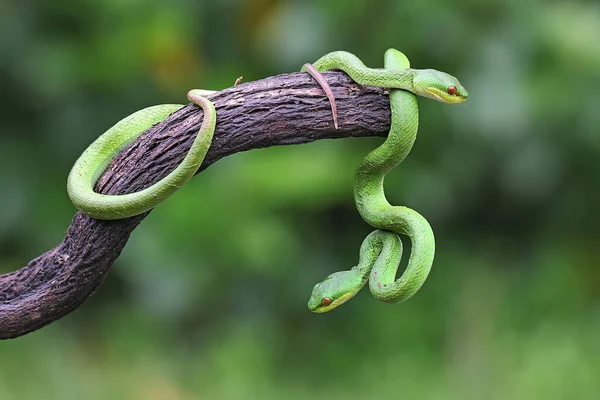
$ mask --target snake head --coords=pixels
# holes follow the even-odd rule
[[[446,103],[454,104],[465,102],[469,94],[456,78],[446,73],[431,69],[424,70],[415,70],[416,72],[413,81],[414,88],[416,94]]]
[[[360,274],[354,270],[336,272],[330,275],[323,281],[314,286],[312,293],[308,302],[308,307],[312,312],[321,313],[329,311],[344,303],[354,296],[362,287],[364,283]]]

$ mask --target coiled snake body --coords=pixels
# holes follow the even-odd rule
[[[355,203],[362,218],[368,223],[378,229],[367,236],[361,245],[358,265],[350,270],[333,273],[315,286],[308,303],[309,309],[315,312],[328,311],[344,303],[356,294],[368,280],[371,292],[377,299],[387,302],[400,302],[409,298],[421,287],[428,275],[433,262],[435,247],[434,235],[428,222],[418,213],[410,208],[390,205],[385,196],[383,185],[385,174],[404,160],[410,151],[416,138],[418,126],[418,108],[416,94],[447,103],[459,103],[465,101],[468,94],[456,78],[435,70],[410,70],[408,59],[397,50],[389,49],[385,55],[385,70],[369,69],[354,55],[344,52],[336,52],[326,55],[314,64],[316,70],[342,69],[359,84],[390,88],[391,125],[387,140],[363,159],[356,170],[354,184]],[[402,243],[397,234],[408,235],[413,245],[406,270],[399,279],[395,279],[402,253]]]
[[[211,144],[216,122],[216,113],[213,103],[203,96],[213,92],[197,89],[188,92],[188,100],[203,108],[204,114],[202,125],[190,149],[181,164],[164,178],[147,188],[137,192],[123,195],[105,195],[94,192],[95,184],[115,156],[133,142],[146,130],[165,119],[171,114],[184,106],[176,104],[166,104],[149,107],[138,111],[120,121],[102,135],[84,151],[75,163],[68,176],[67,185],[68,194],[75,207],[92,218],[104,220],[119,219],[134,216],[150,210],[172,194],[191,179],[200,166]]]
[[[415,139],[418,125],[418,110],[415,94],[450,103],[459,103],[466,99],[467,93],[456,78],[438,71],[410,69],[408,59],[401,52],[391,49],[385,55],[385,70],[369,69],[354,55],[344,52],[333,52],[323,57],[314,64],[317,71],[341,69],[359,84],[389,88],[392,122],[388,139],[363,159],[356,172],[354,191],[355,201],[360,214],[370,224],[379,229],[367,236],[361,247],[359,265],[350,270],[334,273],[321,283],[316,285],[309,301],[309,308],[316,312],[328,311],[343,303],[356,294],[368,280],[373,294],[379,299],[390,302],[404,301],[420,288],[430,270],[434,252],[434,240],[431,228],[423,217],[409,208],[392,206],[386,200],[382,185],[385,174],[403,160],[410,150]],[[68,194],[76,208],[95,219],[116,219],[130,217],[148,211],[164,200],[191,179],[200,166],[210,146],[216,124],[216,113],[213,103],[204,97],[214,92],[196,89],[188,92],[188,99],[204,109],[204,119],[193,144],[181,164],[164,178],[147,188],[138,192],[124,195],[104,195],[94,192],[96,182],[114,157],[146,130],[184,106],[172,104],[158,105],[141,110],[123,119],[103,134],[81,154],[70,172],[67,184]],[[402,244],[397,234],[404,234],[410,237],[413,247],[406,271],[398,280],[394,281],[402,251]],[[337,126],[337,115],[333,115]]]

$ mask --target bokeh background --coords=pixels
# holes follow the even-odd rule
[[[0,272],[10,272],[60,242],[74,212],[65,192],[65,179],[75,159],[91,141],[119,119],[147,105],[185,101],[186,90],[195,87],[214,89],[230,86],[240,74],[248,81],[295,70],[331,50],[345,49],[358,55],[370,66],[381,66],[384,50],[394,46],[407,54],[415,67],[440,69],[457,76],[469,91],[470,101],[457,107],[420,99],[421,121],[418,140],[409,158],[386,179],[386,192],[392,203],[411,206],[428,218],[437,236],[435,268],[421,291],[407,303],[391,306],[374,300],[367,290],[331,314],[314,315],[305,306],[313,285],[331,272],[355,266],[361,241],[372,229],[359,218],[351,194],[354,166],[382,139],[344,139],[248,152],[219,161],[156,210],[137,229],[103,285],[77,311],[46,328],[13,341],[0,342],[0,399],[401,399],[594,399],[600,391],[600,214],[600,5],[594,1],[490,0],[344,1],[142,1],[6,1],[0,2]]]

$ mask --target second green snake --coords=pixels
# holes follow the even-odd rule
[[[366,156],[356,170],[354,185],[355,202],[360,214],[366,222],[378,229],[366,237],[361,246],[358,265],[350,270],[333,273],[315,286],[308,303],[309,309],[315,312],[326,312],[348,301],[369,281],[370,290],[375,297],[386,302],[400,302],[409,298],[421,287],[428,275],[433,262],[435,247],[434,235],[428,222],[418,213],[410,208],[390,205],[385,196],[383,183],[386,173],[403,161],[410,151],[416,138],[418,126],[418,106],[415,94],[447,103],[459,103],[465,101],[469,95],[455,77],[435,70],[420,70],[410,69],[408,59],[399,51],[390,48],[385,54],[385,70],[369,69],[355,56],[346,52],[333,52],[319,59],[313,66],[319,71],[334,69],[344,70],[358,84],[390,88],[391,125],[388,137],[384,143]],[[395,278],[402,254],[402,243],[397,234],[408,235],[413,245],[406,270],[399,279]]]

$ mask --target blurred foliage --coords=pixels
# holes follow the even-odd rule
[[[139,227],[98,293],[68,317],[26,337],[0,344],[0,399],[296,399],[317,398],[340,399],[594,399],[600,390],[600,217],[596,209],[600,201],[600,7],[597,1],[490,0],[345,1],[127,1],[0,1],[0,116],[0,273],[14,270],[59,242],[74,212],[65,192],[65,179],[74,160],[91,141],[120,118],[148,105],[184,101],[188,88],[215,89],[230,86],[240,74],[248,81],[295,70],[331,50],[346,49],[360,56],[368,65],[381,66],[384,50],[394,46],[407,54],[416,68],[436,68],[457,76],[470,92],[469,102],[455,107],[421,99],[421,125],[417,142],[409,158],[385,181],[391,203],[411,206],[427,217],[436,232],[437,252],[433,271],[423,289],[409,302],[394,307],[375,301],[366,290],[336,312],[313,316],[305,306],[313,285],[329,273],[355,265],[361,240],[371,230],[355,212],[351,191],[354,167],[381,139],[339,140],[238,154],[216,164],[158,208]]]

